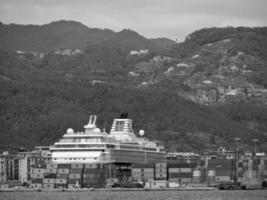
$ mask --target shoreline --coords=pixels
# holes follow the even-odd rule
[[[46,191],[53,192],[86,192],[109,191],[115,191],[113,192],[120,191],[210,191],[217,190],[216,188],[210,187],[200,187],[198,188],[98,188],[72,189],[0,189],[0,192],[48,192]]]

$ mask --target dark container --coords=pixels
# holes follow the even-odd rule
[[[57,174],[47,173],[45,173],[44,176],[44,178],[49,179],[53,179],[57,178]]]
[[[70,174],[58,174],[57,173],[56,178],[64,179],[67,179],[69,175]]]
[[[191,173],[169,173],[168,177],[171,178],[193,178],[193,174]]]
[[[196,163],[168,163],[168,168],[195,168],[196,167]]]
[[[33,184],[37,184],[35,183],[42,184],[43,183],[43,179],[41,178],[35,178],[31,180]]]
[[[73,174],[82,174],[83,173],[83,169],[77,168],[73,168],[75,169],[70,169],[70,173]]]
[[[68,179],[68,184],[76,184],[78,181],[78,184],[81,184],[82,182],[82,180],[80,179]]]
[[[71,166],[71,164],[58,164],[58,169],[69,169]]]

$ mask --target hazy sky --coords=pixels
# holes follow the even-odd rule
[[[195,30],[206,27],[241,26],[267,26],[267,0],[0,0],[0,21],[4,23],[37,24],[43,24],[62,19],[69,20],[73,20],[81,22],[89,27],[108,28],[115,31],[119,31],[125,28],[134,30],[148,38],[157,37],[167,37],[173,39],[182,39],[187,35]]]

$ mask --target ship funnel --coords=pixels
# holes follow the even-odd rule
[[[88,124],[83,127],[86,129],[90,128],[88,129],[96,127],[96,124],[95,126],[97,117],[96,115],[90,115]]]

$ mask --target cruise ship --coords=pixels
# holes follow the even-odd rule
[[[114,119],[111,129],[109,134],[104,131],[101,131],[96,125],[97,115],[91,115],[88,124],[84,125],[84,132],[75,132],[70,127],[60,140],[50,147],[53,162],[58,163],[154,163],[165,162],[166,157],[166,153],[163,146],[158,144],[154,141],[150,141],[144,137],[144,130],[139,130],[139,136],[137,137],[133,131],[132,126],[132,119],[124,118]]]

